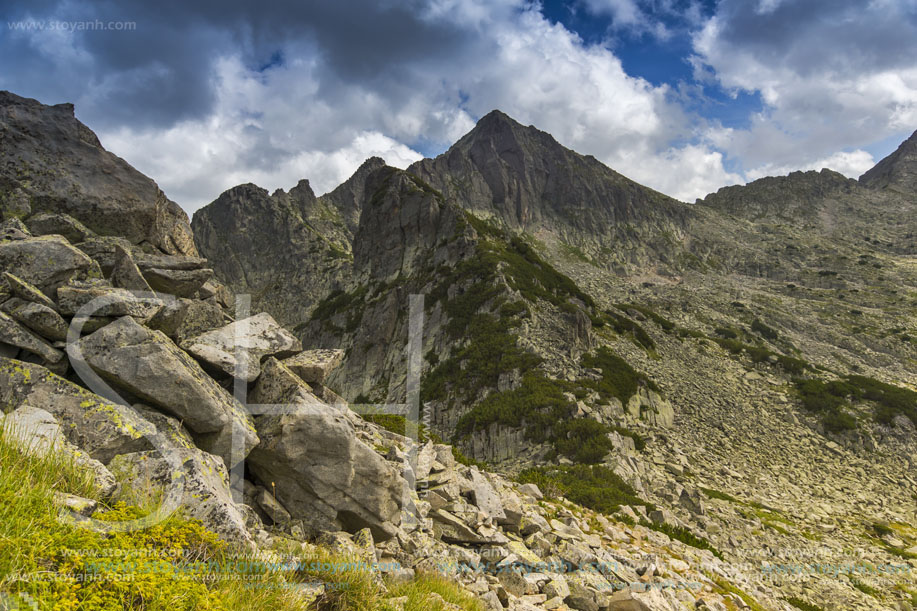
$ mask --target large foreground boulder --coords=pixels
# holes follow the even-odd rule
[[[111,402],[54,374],[40,365],[0,357],[0,407],[4,411],[12,411],[24,405],[42,409],[52,414],[62,425],[62,430],[69,441],[106,465],[116,454],[153,449],[148,435],[155,433],[155,428],[131,407]]]
[[[151,330],[125,316],[80,340],[76,345],[81,356],[97,374],[118,388],[136,398],[180,419],[194,433],[200,436],[198,442],[206,449],[221,456],[229,467],[243,458],[258,441],[251,419],[229,393],[206,374],[195,361],[180,349],[163,333]],[[236,430],[239,445],[233,457],[232,448],[232,433]],[[71,349],[71,360],[76,360],[77,355]]]
[[[250,547],[255,544],[247,526],[245,508],[233,501],[226,466],[220,458],[197,448],[187,431],[173,418],[144,409],[143,414],[153,422],[161,434],[164,442],[162,448],[152,451],[130,453],[117,456],[109,466],[112,471],[125,481],[133,482],[135,490],[156,494],[164,499],[170,486],[181,485],[180,507],[187,516],[200,520],[205,527],[229,542]],[[128,493],[124,495],[126,501],[138,501]],[[173,465],[180,465],[177,474],[173,469]]]
[[[168,302],[148,323],[149,327],[163,332],[177,343],[181,343],[189,338],[217,328],[224,324],[224,318],[222,308],[217,304],[211,301],[179,298]]]
[[[392,537],[401,521],[400,513],[407,484],[398,471],[358,438],[347,408],[324,404],[312,395],[303,383],[297,390],[292,374],[275,360],[269,360],[254,396],[266,403],[283,403],[284,413],[262,416],[256,422],[261,443],[252,451],[246,464],[261,481],[275,484],[277,498],[296,520],[302,520],[317,531],[338,530],[353,532],[369,527],[378,542]]]
[[[237,374],[248,382],[254,381],[260,374],[260,362],[266,356],[288,356],[300,351],[302,347],[299,339],[282,327],[268,313],[261,313],[256,315],[230,324],[189,339],[182,343],[182,347],[201,361],[233,377]]]
[[[7,272],[25,280],[47,295],[53,295],[57,288],[73,279],[83,279],[89,277],[101,277],[101,271],[95,262],[86,255],[72,246],[61,236],[52,235],[26,239],[0,242],[0,268]]]

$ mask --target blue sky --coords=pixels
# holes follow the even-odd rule
[[[0,9],[0,87],[48,103],[75,102],[77,116],[98,133],[103,144],[158,181],[169,196],[192,211],[238,183],[254,182],[269,189],[288,188],[307,177],[318,194],[331,189],[373,154],[398,167],[443,151],[494,107],[553,134],[563,145],[598,158],[629,177],[688,202],[726,185],[796,170],[829,167],[854,178],[890,152],[917,128],[917,0],[547,0],[541,3],[524,0],[283,0],[255,5],[245,0],[164,1],[7,0]]]

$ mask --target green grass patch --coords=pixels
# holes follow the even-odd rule
[[[59,519],[52,497],[56,491],[91,498],[95,495],[88,474],[78,469],[68,457],[53,452],[42,455],[26,451],[5,426],[0,428],[0,495],[4,500],[0,505],[0,591],[13,595],[26,594],[43,609],[68,610],[126,610],[171,611],[256,609],[305,610],[307,605],[289,588],[288,574],[263,572],[246,575],[246,582],[240,581],[226,554],[232,550],[197,522],[175,514],[146,529],[103,534]],[[117,522],[149,516],[147,509],[118,503],[111,505],[102,504],[92,517],[102,521]]]
[[[468,592],[462,589],[453,581],[443,576],[436,574],[419,574],[413,581],[397,584],[389,584],[389,598],[407,597],[407,601],[401,609],[405,611],[448,611],[455,608],[450,605],[455,605],[463,611],[486,611],[483,603]],[[385,604],[380,608],[385,610]]]
[[[27,594],[41,608],[65,611],[263,611],[304,611],[317,609],[341,611],[373,611],[388,609],[387,597],[408,596],[404,611],[420,611],[458,607],[464,611],[484,611],[479,601],[442,577],[421,574],[408,583],[392,584],[389,593],[378,585],[376,574],[359,565],[360,560],[315,545],[302,550],[298,542],[291,542],[284,551],[282,541],[275,550],[284,561],[263,561],[225,543],[195,520],[185,518],[179,512],[145,529],[106,533],[80,527],[59,519],[52,495],[57,491],[93,498],[95,493],[90,474],[78,468],[69,457],[54,452],[41,454],[25,450],[7,426],[0,426],[0,562],[0,592],[10,595]],[[150,516],[150,509],[118,502],[109,505],[101,502],[93,518],[103,521],[120,522]],[[299,586],[303,583],[325,583],[325,593],[314,603],[301,596]],[[151,499],[154,495],[137,490],[137,497]]]
[[[726,493],[716,490],[708,488],[701,487],[700,489],[708,498],[722,500],[733,503],[742,504],[743,502],[736,498]]]
[[[767,611],[755,599],[737,587],[727,582],[723,579],[718,577],[714,577],[713,580],[716,584],[723,592],[732,594],[739,597],[744,602],[747,607],[753,611]]]
[[[796,597],[789,597],[785,601],[794,607],[803,611],[824,611],[821,607],[805,601]]]
[[[666,333],[673,333],[676,329],[676,325],[671,321],[662,316],[650,308],[642,305],[630,303],[621,303],[614,306],[623,311],[632,310],[638,312],[661,327]]]
[[[660,524],[641,519],[639,523],[643,526],[652,530],[665,534],[674,540],[677,540],[689,546],[699,549],[710,551],[713,555],[721,560],[724,559],[722,553],[717,549],[707,540],[694,534],[689,530],[685,528],[664,523]]]

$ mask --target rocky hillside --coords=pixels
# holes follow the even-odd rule
[[[917,190],[917,131],[912,136],[900,145],[896,151],[883,160],[873,168],[860,177],[860,182],[871,188],[896,191],[913,200],[913,193]]]
[[[175,252],[188,226],[183,214],[156,239],[110,230],[93,219],[100,199],[74,198],[65,212],[5,194],[0,242],[3,277],[0,311],[1,490],[12,499],[17,485],[29,490],[0,521],[0,538],[28,553],[0,555],[0,592],[39,600],[45,608],[114,599],[109,608],[129,608],[189,580],[140,580],[130,599],[116,599],[124,582],[106,565],[106,581],[74,585],[88,562],[35,539],[100,550],[174,547],[215,562],[222,577],[195,595],[214,608],[603,609],[908,609],[916,603],[917,535],[915,310],[917,285],[909,195],[825,172],[800,174],[724,190],[691,207],[654,193],[494,112],[444,156],[402,172],[371,158],[344,186],[317,198],[306,183],[271,195],[252,184],[236,187],[196,214],[192,224],[199,252]],[[238,566],[214,556],[206,534],[114,534],[109,522],[157,514],[160,505],[199,521],[230,550],[276,561],[256,589],[279,597],[237,604],[224,576]],[[43,150],[44,186],[96,172],[56,143],[74,124],[98,145],[71,112],[6,94],[3,117],[17,117],[23,105],[45,129],[2,153],[12,159]],[[415,423],[365,404],[405,401],[409,297],[424,294],[422,418]],[[138,216],[161,204],[138,189],[116,199]],[[97,529],[82,539],[56,522],[56,506]],[[39,477],[51,447],[67,455],[64,478]],[[602,247],[629,238],[652,237],[632,254],[604,256]],[[595,216],[586,225],[564,196],[575,192]],[[204,608],[185,590],[169,608]],[[45,587],[34,575],[52,572],[70,586]],[[252,313],[239,308],[233,291],[252,295]],[[20,124],[8,118],[0,126],[8,134]],[[19,484],[6,464],[22,465]],[[907,157],[885,164],[892,175]],[[189,567],[172,559],[171,573]]]

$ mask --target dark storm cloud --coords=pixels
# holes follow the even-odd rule
[[[826,70],[858,71],[891,69],[897,67],[912,67],[917,53],[917,4],[909,0],[902,2],[865,2],[861,0],[809,0],[773,2],[752,2],[748,0],[725,0],[718,6],[717,17],[721,25],[720,37],[723,42],[740,48],[775,66],[791,65],[798,74],[805,75]],[[768,11],[768,4],[775,5]]]
[[[99,127],[122,124],[167,126],[179,120],[206,116],[214,104],[214,61],[227,54],[240,54],[245,62],[256,69],[284,56],[283,49],[289,45],[312,45],[321,58],[328,79],[346,82],[354,80],[392,90],[400,71],[411,61],[425,62],[454,55],[468,34],[446,23],[423,20],[424,6],[416,1],[394,3],[369,0],[343,3],[322,0],[257,3],[239,0],[227,2],[136,1],[83,3],[27,1],[5,3],[3,14],[8,26],[0,42],[0,84],[28,95],[76,100],[89,98],[92,103],[82,111]],[[75,31],[70,43],[58,33],[13,31],[8,23],[26,20],[78,22],[136,22],[136,29],[125,31]],[[53,73],[58,75],[50,84],[46,75]]]

